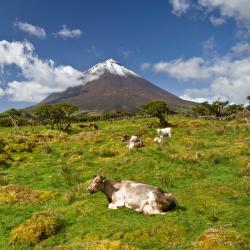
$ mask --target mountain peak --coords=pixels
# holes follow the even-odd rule
[[[118,62],[112,59],[109,59],[105,61],[97,64],[85,72],[84,71],[82,79],[97,79],[106,73],[111,73],[109,74],[117,75],[123,77],[130,77],[128,76],[141,77],[134,72],[128,69]]]
[[[111,59],[106,60],[105,63],[111,63],[120,64],[120,63],[110,58]]]

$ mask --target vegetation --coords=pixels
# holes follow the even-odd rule
[[[13,126],[18,128],[18,118],[20,118],[22,114],[21,111],[14,109],[10,109],[8,110],[3,114],[6,114],[9,118],[11,121],[13,125]]]
[[[43,212],[38,212],[36,213],[29,219],[24,223],[14,228],[11,232],[11,243],[13,244],[34,245],[38,243],[40,241],[49,237],[53,235],[59,230],[61,223],[60,219],[57,214],[54,213],[50,211],[41,211]]]
[[[34,113],[36,116],[47,129],[49,124],[51,129],[66,130],[68,130],[71,125],[72,119],[72,115],[79,109],[75,106],[70,104],[64,103],[60,103],[62,104],[43,104],[37,107]]]
[[[146,105],[142,105],[141,109],[142,109],[144,113],[151,115],[158,118],[161,127],[166,127],[168,124],[167,120],[167,116],[169,112],[169,108],[168,108],[166,103],[162,101],[153,101]]]
[[[98,130],[90,130],[73,123],[69,134],[62,131],[47,129],[43,126],[28,126],[14,132],[11,128],[0,128],[0,152],[10,156],[8,168],[0,162],[0,249],[9,250],[39,250],[43,249],[56,250],[107,249],[111,250],[122,249],[126,250],[195,249],[249,249],[250,227],[249,209],[250,205],[250,172],[249,168],[250,128],[244,119],[226,121],[194,119],[171,115],[169,119],[174,126],[172,138],[168,139],[161,145],[153,144],[153,138],[157,135],[154,127],[145,125],[158,122],[158,118],[152,118],[109,122],[97,120]],[[105,196],[101,193],[90,195],[85,191],[92,178],[97,173],[112,179],[129,179],[158,186],[172,193],[178,200],[180,208],[163,216],[145,216],[127,208],[112,210],[107,208],[108,203]],[[138,134],[145,143],[145,147],[131,151],[119,140],[123,134]]]
[[[239,104],[231,104],[230,106],[228,101],[222,101],[219,100],[215,101],[210,104],[208,102],[204,102],[195,106],[192,110],[194,115],[207,116],[211,115],[216,117],[229,116],[243,111],[244,109],[243,105]]]

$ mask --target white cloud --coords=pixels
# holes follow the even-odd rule
[[[82,35],[82,31],[79,29],[71,29],[69,28],[65,25],[63,25],[61,30],[57,31],[59,32],[54,33],[55,36],[57,36],[61,37],[65,39],[70,38],[77,38],[81,36]]]
[[[245,103],[246,96],[250,94],[250,44],[246,43],[238,43],[232,48],[228,54],[222,57],[217,57],[205,60],[203,57],[193,57],[186,60],[181,58],[171,61],[160,62],[152,65],[151,69],[159,73],[164,73],[180,81],[194,82],[198,82],[203,85],[205,84],[209,86],[205,88],[196,87],[198,88],[186,89],[183,93],[182,98],[190,100],[214,100],[219,97],[235,103]]]
[[[225,23],[226,22],[225,18],[221,17],[219,17],[211,16],[209,19],[211,23],[215,26],[219,26]]]
[[[4,91],[1,87],[0,90],[0,98],[5,95]]]
[[[211,37],[210,38],[203,42],[202,45],[202,51],[204,55],[204,56],[209,57],[217,57],[218,55],[216,48],[215,38]]]
[[[142,70],[145,70],[150,68],[152,64],[148,62],[141,64],[140,66]]]
[[[42,60],[35,54],[35,50],[33,45],[27,41],[21,42],[16,41],[10,42],[3,40],[0,43],[0,67],[4,68],[7,65],[16,65],[20,69],[23,80],[21,81],[13,81],[8,83],[6,88],[4,88],[4,94],[10,99],[14,101],[39,102],[49,94],[53,92],[63,91],[68,87],[78,85],[84,83],[79,81],[79,79],[83,73],[70,66],[66,65],[55,66],[54,60]]]
[[[191,7],[190,2],[189,0],[170,0],[170,4],[171,4],[173,8],[172,13],[178,16],[179,16],[187,12],[190,7]]]
[[[209,78],[210,76],[210,71],[207,67],[206,63],[204,59],[200,57],[194,57],[185,61],[182,58],[167,62],[162,61],[162,62],[157,63],[152,66],[154,71],[158,73],[165,73],[176,79],[184,81],[193,80],[199,80],[203,79],[204,80]]]
[[[227,18],[231,18],[235,19],[238,24],[238,28],[242,28],[243,25],[250,33],[250,0],[199,0],[195,1],[189,0],[191,1],[185,0],[168,0],[172,6],[172,12],[176,15],[180,16],[190,10],[199,10],[204,12],[202,13],[209,17],[210,22],[214,25],[218,26],[224,23]],[[213,14],[213,10],[219,13],[216,17]]]
[[[24,32],[26,32],[39,38],[46,38],[46,31],[42,28],[38,26],[36,26],[26,22],[24,22],[18,21],[14,23],[14,26],[18,28],[20,30]]]
[[[217,9],[219,10],[222,17],[232,17],[236,19],[237,20],[246,21],[250,21],[250,11],[249,13],[250,5],[250,1],[248,0],[199,0],[198,2],[201,6],[210,10]]]
[[[242,42],[238,43],[234,46],[232,47],[231,51],[235,54],[239,56],[239,55],[242,56],[242,55],[245,56],[250,54],[250,44],[246,42]]]

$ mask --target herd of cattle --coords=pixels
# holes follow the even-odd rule
[[[87,190],[91,195],[99,191],[105,194],[107,198],[109,203],[108,208],[112,209],[116,209],[120,208],[125,207],[135,210],[137,212],[147,215],[161,214],[165,214],[166,212],[175,208],[178,206],[177,201],[171,193],[163,191],[161,188],[150,185],[149,184],[139,183],[129,180],[109,180],[102,176],[94,176],[92,181]],[[136,136],[132,136],[124,135],[121,139],[122,142],[128,142],[127,147],[130,149],[141,147],[145,144]],[[158,136],[154,138],[154,142],[162,143],[166,137],[171,137],[171,128],[164,128],[162,129],[157,129]]]
[[[121,138],[122,143],[123,142],[127,142],[127,148],[131,149],[136,148],[138,148],[144,146],[144,142],[137,136],[131,135],[133,136],[125,135]],[[166,137],[171,137],[171,128],[169,127],[167,128],[161,128],[163,129],[158,128],[157,130],[158,136],[154,138],[154,142],[159,143],[159,144],[163,143]]]

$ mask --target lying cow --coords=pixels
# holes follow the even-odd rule
[[[158,134],[164,136],[165,137],[169,136],[167,137],[171,137],[171,128],[169,127],[167,128],[161,128],[163,129],[158,128],[157,131]]]
[[[138,212],[144,213],[145,215],[162,214],[177,207],[177,202],[171,193],[165,192],[161,189],[157,187],[150,185],[146,184],[138,183],[128,180],[117,181],[113,180],[108,180],[104,177],[100,176],[95,176],[87,190],[91,194],[101,191],[105,194],[108,200],[109,204],[108,208],[112,209],[116,209],[121,208],[125,206]]]
[[[126,147],[130,149],[137,148],[145,146],[144,145],[143,141],[141,140],[136,136],[132,136],[124,135],[121,139],[122,142],[127,142],[127,146]]]
[[[140,141],[138,137],[139,136],[134,136],[124,135],[121,139],[122,142],[139,142]]]

